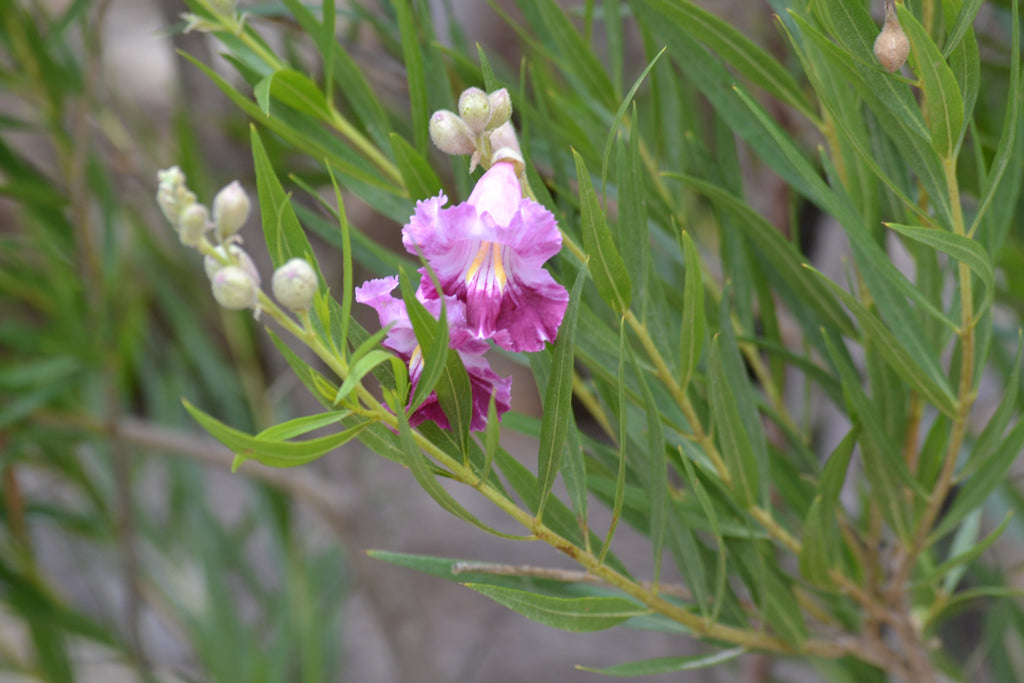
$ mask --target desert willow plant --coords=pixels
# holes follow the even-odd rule
[[[1022,617],[1001,569],[980,562],[986,547],[1021,535],[1008,519],[984,534],[986,502],[999,492],[1023,443],[1017,317],[995,303],[1008,295],[995,270],[1013,237],[1022,167],[1018,14],[1016,2],[986,7],[1009,29],[988,37],[995,62],[982,65],[973,23],[981,2],[923,0],[889,5],[882,30],[864,2],[771,2],[790,53],[780,62],[727,21],[685,0],[605,1],[600,18],[586,2],[581,30],[550,0],[520,1],[523,23],[509,25],[529,47],[518,76],[467,52],[457,21],[446,27],[454,48],[439,47],[425,4],[401,2],[355,13],[353,30],[375,31],[406,67],[409,112],[388,109],[335,34],[334,2],[315,15],[296,0],[281,3],[298,28],[288,39],[312,41],[322,60],[315,77],[274,53],[256,20],[223,3],[192,0],[189,26],[220,37],[246,86],[236,87],[191,57],[254,122],[252,147],[263,234],[276,269],[272,300],[225,220],[249,205],[236,187],[231,210],[201,209],[178,171],[161,175],[160,203],[184,242],[206,255],[214,296],[227,307],[253,309],[292,368],[326,410],[249,435],[186,405],[200,424],[244,459],[282,468],[308,462],[354,438],[408,468],[427,494],[457,518],[505,538],[544,542],[580,565],[575,571],[374,552],[378,558],[455,580],[544,625],[581,632],[629,625],[707,641],[711,654],[618,664],[600,673],[636,675],[711,666],[752,651],[803,658],[837,681],[975,679],[980,667],[1013,678]],[[844,275],[834,282],[807,264],[797,238],[762,217],[748,202],[742,167],[755,167],[794,206],[812,206],[841,229],[850,246]],[[1001,635],[965,655],[948,648],[939,627],[969,599],[1004,598],[985,623]],[[510,380],[494,374],[486,357],[499,352],[530,365],[544,404],[540,420],[509,411]],[[346,221],[342,198],[347,192],[399,224],[407,256],[383,252]],[[268,140],[322,165],[290,177],[333,215],[336,225],[289,197],[271,165]],[[460,483],[518,523],[518,535],[488,527],[454,499],[438,478]],[[324,282],[303,225],[339,248],[342,281]],[[621,521],[650,540],[643,574],[613,544]],[[842,437],[824,450],[814,438],[818,403],[842,412]],[[627,88],[624,26],[638,33],[649,61]],[[501,447],[506,429],[537,437],[536,466],[522,462]],[[980,379],[989,366],[1003,379],[1002,399],[975,411]],[[382,329],[364,329],[351,315],[362,304],[376,310]],[[356,259],[382,276],[355,287],[352,265]],[[291,342],[312,349],[327,371],[301,361]],[[909,254],[913,268],[898,270],[887,254],[894,249]],[[595,504],[611,509],[610,525],[590,522]],[[610,52],[603,64],[589,47],[598,33]],[[813,155],[798,142],[816,137],[823,146]],[[334,187],[335,203],[319,199],[318,186]]]

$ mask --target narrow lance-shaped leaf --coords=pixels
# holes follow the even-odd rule
[[[990,258],[980,244],[964,236],[937,230],[913,226],[885,223],[887,227],[914,240],[938,250],[965,264],[980,277],[985,287],[984,304],[976,314],[978,318],[985,312],[991,303],[995,282],[994,268]]]
[[[416,410],[430,395],[444,371],[449,348],[449,341],[446,308],[442,297],[440,316],[436,320],[416,297],[415,289],[406,272],[402,271],[400,275],[401,293],[422,354],[422,370],[409,407],[410,412]]]
[[[801,575],[819,586],[827,587],[832,584],[828,571],[836,564],[838,547],[835,525],[840,492],[857,439],[859,429],[853,428],[844,438],[830,456],[819,483],[818,492],[805,518],[799,563]]]
[[[578,669],[609,676],[627,677],[646,676],[707,668],[731,661],[746,652],[745,648],[739,647],[707,654],[673,657],[664,657],[632,662],[599,669],[581,666],[577,666]]]
[[[680,340],[680,352],[682,375],[680,386],[684,392],[697,365],[702,351],[704,337],[705,321],[703,281],[699,255],[695,244],[687,231],[683,231],[682,236],[686,271],[683,296],[682,322]]]
[[[946,63],[941,52],[929,36],[927,31],[904,5],[898,3],[897,8],[901,24],[909,39],[914,60],[913,65],[920,76],[926,97],[933,146],[938,154],[947,159],[955,156],[964,127],[964,116],[962,95],[952,72]]]
[[[256,176],[261,218],[268,251],[276,269],[292,258],[297,257],[310,258],[313,252],[308,240],[298,221],[290,201],[275,173],[255,127],[251,127],[251,143]]]
[[[615,247],[610,230],[607,225],[605,214],[598,199],[584,161],[577,152],[573,150],[579,186],[583,240],[584,249],[590,258],[589,268],[600,295],[611,308],[621,315],[628,310],[631,299],[631,291],[629,277],[622,259]]]
[[[627,354],[628,342],[626,332],[626,321],[624,317],[620,321],[618,356],[617,388],[618,430],[618,451],[617,456],[618,468],[612,510],[612,517],[599,560],[603,562],[604,554],[609,548],[620,518],[624,504],[626,477],[626,458],[629,441],[628,432],[628,407],[626,396],[625,362]]]
[[[748,38],[728,21],[702,8],[689,0],[645,0],[645,4],[655,7],[665,18],[714,50],[728,63],[751,82],[801,113],[812,122],[816,122],[816,116],[800,86],[789,72],[774,57]]]
[[[649,537],[651,542],[654,565],[653,582],[656,587],[660,577],[661,563],[669,510],[666,446],[660,418],[660,411],[635,354],[629,349],[630,354],[643,399],[646,418],[647,438],[644,469],[649,507]]]
[[[861,382],[845,348],[841,345],[834,343],[829,335],[825,333],[825,341],[833,363],[838,368],[849,413],[858,419],[863,428],[860,433],[866,475],[872,486],[874,497],[880,504],[894,530],[903,540],[908,538],[911,530],[905,492],[909,488],[914,488],[918,494],[922,493],[911,477],[904,461],[894,444],[890,444],[883,436],[884,428],[874,406],[862,388]]]
[[[573,363],[576,327],[581,294],[586,270],[582,267],[577,274],[566,311],[554,345],[554,359],[543,402],[543,417],[541,427],[538,469],[539,501],[536,518],[541,518],[558,470],[563,453],[569,423],[573,420],[571,403]]]
[[[744,507],[748,507],[756,503],[760,486],[757,460],[746,428],[741,418],[733,388],[729,383],[720,352],[721,341],[720,334],[713,338],[709,360],[709,371],[710,403],[722,456],[732,482],[732,491],[738,502]]]
[[[483,523],[463,507],[437,480],[429,461],[416,443],[406,415],[403,411],[396,411],[398,423],[399,441],[403,456],[402,462],[407,466],[425,492],[445,510],[459,518],[491,534],[505,538],[516,539],[522,537],[500,532]]]
[[[821,277],[827,285],[850,309],[859,320],[866,334],[875,342],[875,346],[897,374],[944,413],[952,417],[956,412],[955,400],[948,386],[938,384],[918,364],[914,358],[903,346],[881,320],[841,287],[809,266],[804,266]]]
[[[596,597],[566,598],[554,597],[492,585],[465,584],[470,588],[486,596],[508,608],[534,621],[563,630],[575,632],[591,632],[610,628],[630,618],[647,614],[651,611],[629,599],[618,597]]]

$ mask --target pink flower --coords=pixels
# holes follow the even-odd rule
[[[403,230],[403,242],[410,253],[423,255],[439,279],[443,293],[464,303],[467,326],[481,339],[491,338],[502,347],[515,352],[541,350],[545,342],[554,340],[568,303],[568,293],[541,265],[560,251],[562,239],[553,215],[539,203],[524,197],[512,163],[500,162],[493,165],[480,179],[466,202],[449,208],[442,208],[447,201],[444,194],[417,203],[416,211]],[[422,278],[418,295],[427,300],[437,300],[438,294],[425,270],[421,268]]]
[[[487,421],[487,413],[490,396],[494,393],[497,412],[499,416],[510,408],[511,377],[502,379],[493,372],[483,354],[490,348],[486,341],[477,337],[466,325],[465,305],[453,297],[446,296],[445,303],[449,329],[450,347],[458,352],[470,379],[472,390],[473,412],[470,429],[476,431],[484,429]],[[391,293],[398,284],[398,277],[387,277],[368,281],[355,290],[356,301],[373,307],[377,312],[382,327],[391,326],[383,345],[389,348],[409,364],[410,380],[414,389],[423,370],[423,358],[403,300],[394,298]],[[427,420],[434,420],[440,428],[449,429],[450,425],[438,401],[436,391],[432,393],[410,417],[410,425],[414,427]],[[436,299],[423,300],[424,307],[435,317],[440,314],[441,301]]]

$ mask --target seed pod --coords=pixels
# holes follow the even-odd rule
[[[241,310],[256,306],[258,300],[256,284],[247,272],[236,266],[225,266],[216,273],[211,284],[212,292],[215,299],[222,307],[231,310]]]
[[[880,64],[891,73],[898,71],[906,61],[909,54],[910,48],[908,39],[901,27],[895,12],[890,9],[887,12],[885,24],[874,44],[874,53]]]
[[[272,279],[272,290],[275,298],[284,307],[294,312],[299,312],[309,309],[318,286],[317,276],[310,264],[305,259],[295,258],[288,261],[274,272]]]

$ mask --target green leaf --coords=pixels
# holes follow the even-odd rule
[[[934,542],[956,527],[960,520],[982,505],[997,488],[1005,482],[1010,468],[1024,446],[1024,420],[1020,420],[1010,431],[998,446],[982,461],[975,463],[977,468],[961,485],[948,509],[929,536],[929,542]]]
[[[1016,137],[1021,124],[1019,115],[1022,94],[1020,60],[1011,58],[1007,103],[1002,126],[1002,130],[996,154],[988,171],[988,176],[980,193],[977,212],[968,234],[974,234],[996,196],[1004,197],[1009,192],[1018,192],[1019,188],[1007,188],[1002,185],[1004,177],[1011,181],[1016,174],[1005,175],[1007,168],[1014,157],[1017,146]],[[1011,46],[1009,54],[1018,55],[1020,50],[1019,2],[1010,2],[1011,8]],[[1017,168],[1019,168],[1019,154],[1017,154]]]
[[[467,372],[458,352],[453,353],[449,352],[443,371],[435,387],[439,403],[449,422],[450,429],[456,437],[464,460],[468,462],[470,439],[469,435],[473,414],[472,386]]]
[[[469,583],[465,586],[534,621],[559,629],[574,632],[590,632],[608,629],[630,618],[649,614],[650,610],[629,599],[617,597],[597,597],[567,598],[553,597],[499,586]]]
[[[582,267],[577,273],[570,295],[569,302],[555,343],[551,374],[544,393],[543,408],[538,459],[538,499],[537,518],[541,519],[563,455],[567,432],[573,419],[572,402],[573,363],[577,317],[586,270]]]
[[[826,284],[847,306],[854,314],[862,325],[864,332],[896,373],[946,415],[952,417],[956,416],[956,400],[946,382],[936,382],[931,375],[923,370],[914,358],[881,320],[841,287],[809,266],[804,266],[818,275]]]
[[[273,467],[290,467],[308,463],[347,442],[358,435],[371,421],[362,422],[337,434],[297,442],[251,436],[224,424],[196,408],[187,401],[183,401],[184,406],[197,422],[211,435],[243,459],[253,459],[265,465]],[[347,418],[347,413],[341,413],[338,419]]]
[[[290,198],[283,188],[275,173],[255,127],[250,127],[251,139],[261,217],[264,235],[273,264],[276,269],[292,258],[301,257],[311,262],[318,271],[312,249],[291,205]]]
[[[908,539],[911,533],[905,493],[906,489],[913,487],[920,496],[921,492],[910,474],[896,444],[889,443],[884,437],[884,427],[874,405],[862,389],[861,382],[844,347],[833,342],[826,332],[825,340],[831,358],[839,373],[850,417],[859,421],[862,428],[860,432],[865,473],[871,485],[874,499],[880,503],[890,523],[901,539]]]
[[[396,133],[390,133],[390,139],[396,162],[408,192],[410,198],[423,198],[436,196],[442,187],[441,182],[425,157],[416,150],[402,137]]]
[[[747,648],[739,647],[707,654],[675,657],[664,657],[621,664],[601,669],[577,666],[577,669],[610,676],[645,676],[682,671],[694,670],[718,665],[733,660],[745,652]]]
[[[927,103],[929,125],[931,129],[933,147],[940,156],[949,159],[956,155],[964,129],[964,105],[962,95],[953,73],[946,63],[940,50],[931,39],[927,31],[904,5],[898,3],[897,10],[901,24],[910,41],[913,64],[920,76]]]
[[[952,49],[950,40],[957,37],[951,34],[947,41],[944,53],[948,58],[949,67],[954,75],[962,96],[965,125],[970,125],[980,87],[980,57],[978,45],[973,29],[968,24],[965,32]],[[951,14],[950,9],[959,3],[959,0],[943,0],[947,15]],[[978,11],[976,6],[973,11]]]
[[[361,382],[364,376],[382,363],[390,360],[393,356],[386,352],[379,350],[373,350],[359,358],[349,369],[349,373],[343,382],[333,400],[333,405],[337,405],[344,401],[348,396]]]
[[[999,526],[978,543],[977,534],[981,527],[982,509],[977,509],[969,515],[967,520],[960,527],[951,547],[950,558],[929,572],[919,583],[926,585],[940,578],[944,579],[942,589],[947,594],[952,594],[969,566],[989,548],[1004,532],[1012,518],[1012,512],[1008,512]]]
[[[598,199],[584,161],[577,152],[573,150],[579,187],[584,249],[590,258],[590,270],[600,295],[611,308],[622,316],[629,308],[631,297],[629,277],[622,259],[615,247],[610,230],[607,225],[605,214]]]
[[[686,274],[683,295],[682,321],[680,339],[680,353],[682,376],[680,383],[681,390],[685,391],[699,360],[703,345],[705,330],[704,291],[700,259],[697,248],[688,232],[683,231],[682,236]]]
[[[457,517],[489,533],[503,538],[518,539],[523,537],[500,532],[483,523],[468,511],[437,481],[430,462],[417,445],[405,413],[397,411],[399,439],[403,456],[402,462],[408,467],[417,481],[426,493],[445,510]]]
[[[819,483],[818,492],[805,518],[799,562],[801,574],[810,581],[821,587],[830,587],[832,583],[829,572],[836,563],[839,548],[836,526],[837,510],[840,492],[858,436],[856,427],[847,434],[830,456]]]
[[[333,411],[320,414],[295,418],[261,431],[256,437],[265,440],[272,440],[291,439],[341,421],[350,416],[349,411]]]
[[[415,146],[422,155],[427,152],[428,126],[430,113],[427,95],[427,90],[423,60],[423,51],[416,28],[419,24],[414,17],[413,3],[403,0],[392,0],[391,4],[397,17],[400,34],[403,60],[407,77]]]
[[[980,318],[991,304],[994,293],[995,281],[994,267],[987,253],[977,242],[964,236],[933,229],[889,223],[884,223],[887,227],[918,242],[932,247],[965,264],[981,278],[986,290],[982,306],[975,316]]]
[[[625,497],[627,453],[629,440],[628,429],[628,408],[626,396],[626,387],[627,379],[625,375],[626,360],[628,345],[626,330],[626,319],[620,317],[616,391],[616,405],[618,416],[618,449],[616,460],[618,466],[614,496],[612,504],[612,517],[599,560],[602,564],[604,555],[609,548],[621,516]]]
[[[803,266],[803,258],[794,245],[762,216],[739,198],[717,186],[689,175],[671,175],[706,197],[718,207],[731,213],[737,218],[736,225],[742,229],[772,271],[786,282],[812,308],[845,336],[851,336],[855,333],[854,326],[835,297],[828,295],[828,291],[820,287],[813,276]]]
[[[945,227],[952,228],[952,216],[946,181],[939,157],[932,147],[927,129],[918,106],[908,87],[899,79],[887,73],[879,67],[871,51],[872,34],[865,48],[872,61],[870,65],[860,62],[849,52],[832,42],[806,20],[798,15],[791,13],[802,34],[813,42],[820,56],[830,64],[833,71],[845,75],[845,82],[851,83],[880,122],[885,123],[883,128],[899,151],[901,160],[916,174],[929,194],[936,216]],[[881,170],[872,150],[859,142],[855,136],[848,136],[849,140],[856,148],[861,158],[890,189],[897,188],[892,178]],[[852,3],[819,3],[815,6],[830,11],[865,11]],[[899,194],[908,207],[913,209],[916,205],[900,189]],[[869,29],[877,34],[877,29],[867,16]],[[823,102],[832,110],[834,106],[830,99]],[[858,35],[857,44],[863,36]]]
[[[430,314],[416,296],[416,288],[411,282],[404,269],[400,275],[401,292],[422,356],[423,367],[409,406],[409,412],[415,411],[431,394],[445,369],[449,347],[449,336],[446,309],[442,298],[441,315],[437,318]]]
[[[665,19],[689,33],[691,37],[705,44],[752,83],[762,88],[785,104],[791,106],[813,122],[817,120],[816,114],[797,81],[774,57],[749,39],[728,21],[713,14],[689,0],[647,0],[643,3],[656,9]]]
[[[272,98],[320,121],[330,121],[331,113],[326,105],[324,95],[315,83],[303,74],[292,69],[280,69],[269,74],[259,81],[254,88],[254,96],[263,113],[270,117],[270,99]]]
[[[669,512],[669,497],[665,438],[661,423],[660,411],[649,386],[644,372],[631,348],[627,347],[631,356],[635,372],[641,391],[646,419],[646,449],[644,467],[645,486],[649,502],[649,537],[651,542],[654,566],[652,581],[656,586],[659,582],[663,549]]]
[[[961,41],[971,30],[972,25],[984,0],[965,0],[961,6],[959,11],[953,24],[949,30],[945,46],[943,50],[943,55],[948,58],[956,48],[960,46]]]
[[[715,430],[725,464],[732,481],[732,492],[740,506],[749,507],[757,503],[760,487],[757,458],[747,429],[741,417],[738,403],[734,390],[743,390],[738,387],[731,387],[720,349],[722,336],[716,335],[713,340],[709,360],[709,371],[708,376],[711,412],[714,418]]]

